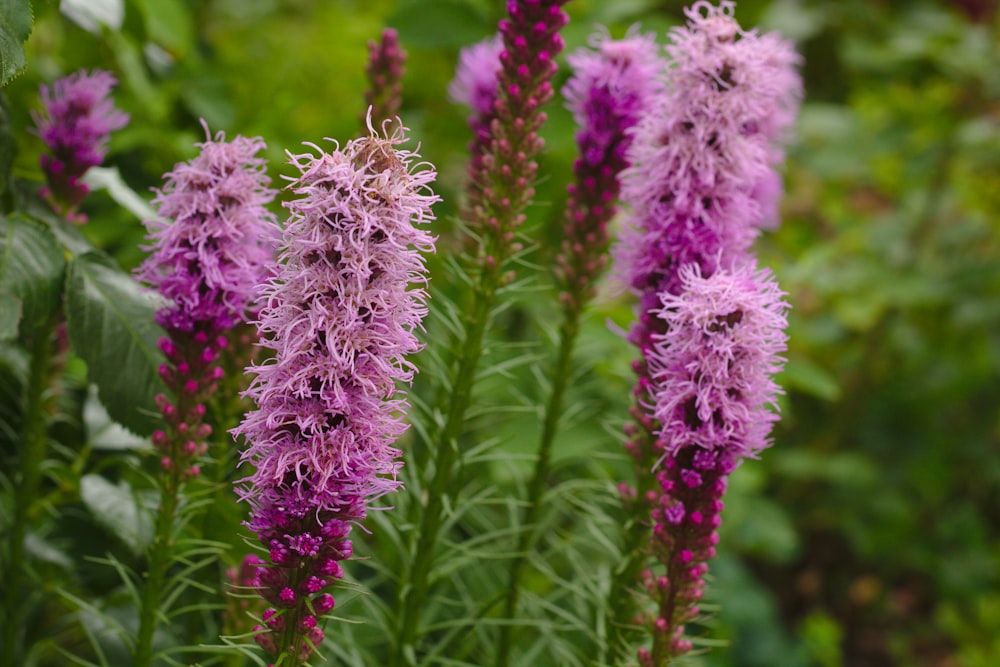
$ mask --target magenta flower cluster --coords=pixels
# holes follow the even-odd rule
[[[277,275],[268,283],[258,325],[263,345],[274,350],[273,359],[247,369],[256,376],[246,394],[257,404],[233,433],[247,439],[242,461],[255,469],[241,484],[240,495],[252,506],[248,525],[269,553],[270,564],[260,567],[256,585],[270,605],[256,639],[269,652],[292,651],[303,657],[323,639],[316,620],[333,607],[333,597],[324,591],[344,575],[339,562],[351,556],[351,524],[365,518],[368,502],[398,488],[399,451],[392,445],[406,428],[402,420],[407,405],[396,384],[409,382],[415,370],[405,357],[421,347],[414,333],[425,314],[424,265],[422,254],[433,250],[433,239],[423,226],[433,219],[431,205],[438,199],[427,190],[436,173],[430,168],[413,170],[415,154],[393,148],[403,140],[401,132],[390,139],[370,137],[352,141],[339,150],[291,156],[299,174],[290,187],[296,198],[285,205],[289,211]]]
[[[594,282],[607,263],[608,223],[616,213],[620,187],[619,174],[628,164],[626,154],[632,138],[632,128],[652,107],[655,99],[662,93],[662,76],[665,65],[652,35],[631,35],[621,40],[613,40],[600,32],[591,41],[591,48],[579,49],[567,58],[574,71],[562,92],[579,128],[576,138],[580,156],[574,163],[574,183],[568,186],[569,199],[566,209],[565,237],[560,254],[556,257],[557,271],[563,287],[562,300],[577,309],[592,296]]]
[[[111,132],[125,127],[129,121],[129,116],[115,107],[109,95],[117,80],[107,71],[95,70],[91,73],[81,71],[56,81],[52,87],[40,86],[44,112],[34,115],[38,133],[51,153],[42,155],[40,161],[48,183],[48,195],[70,214],[88,194],[89,188],[80,180],[89,168],[101,164],[107,152],[107,144]]]
[[[734,3],[697,2],[686,10],[689,25],[672,29],[667,50],[670,62],[666,93],[655,111],[639,122],[629,158],[634,166],[623,175],[623,197],[634,209],[634,226],[620,244],[618,262],[624,269],[623,279],[641,297],[644,312],[659,305],[656,295],[664,291],[676,294],[680,287],[680,268],[696,262],[707,276],[719,265],[742,261],[762,226],[774,221],[781,180],[775,172],[784,155],[779,143],[795,118],[801,94],[801,81],[795,67],[800,60],[791,43],[774,34],[757,35],[756,31],[743,31],[732,16]]]
[[[220,132],[216,137],[199,144],[200,154],[188,163],[181,163],[165,176],[166,183],[153,202],[161,219],[145,221],[151,242],[150,254],[137,271],[137,276],[167,299],[170,304],[159,312],[157,321],[168,330],[191,332],[197,329],[213,334],[245,321],[273,264],[279,232],[275,217],[265,207],[276,196],[266,172],[266,160],[256,155],[266,147],[262,139],[238,136],[228,143]]]

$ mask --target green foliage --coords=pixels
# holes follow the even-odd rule
[[[148,435],[156,428],[154,396],[166,391],[157,369],[165,361],[156,341],[163,334],[154,320],[157,306],[149,293],[143,291],[136,282],[117,268],[108,258],[96,253],[87,253],[74,258],[70,264],[67,278],[66,309],[70,340],[74,351],[87,363],[90,380],[96,384],[102,401],[112,418],[135,433]]]
[[[48,322],[58,306],[61,295],[65,261],[51,233],[18,213],[6,218],[0,217],[0,294],[5,294],[9,301],[16,300],[21,306],[12,312],[20,314],[20,318],[11,316],[7,326],[20,326],[22,333],[29,334]]]
[[[26,64],[24,44],[32,30],[32,17],[31,0],[0,0],[0,87],[4,86],[24,69]]]

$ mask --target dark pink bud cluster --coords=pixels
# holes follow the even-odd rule
[[[365,70],[371,87],[365,92],[366,105],[371,108],[371,121],[374,126],[381,128],[384,122],[397,119],[402,102],[402,78],[405,72],[406,52],[400,45],[397,31],[388,27],[383,31],[380,41],[368,40],[369,60]]]
[[[208,449],[207,439],[212,432],[211,426],[203,421],[206,411],[205,402],[210,394],[216,390],[218,381],[222,379],[223,371],[217,362],[221,352],[230,342],[221,334],[211,341],[203,330],[195,333],[173,331],[173,337],[162,337],[158,344],[169,362],[160,366],[159,374],[173,394],[173,402],[165,394],[159,394],[154,398],[161,413],[165,428],[153,433],[152,442],[160,457],[160,466],[164,471],[173,472],[183,478],[191,478],[200,475],[200,467],[195,463]]]
[[[541,150],[544,142],[537,133],[547,118],[540,108],[554,95],[551,79],[557,68],[555,58],[565,47],[559,31],[569,20],[561,8],[566,0],[508,0],[508,18],[500,21],[498,30],[504,45],[498,56],[501,65],[497,81],[497,95],[494,105],[495,117],[491,119],[489,145],[483,156],[479,170],[471,176],[470,198],[467,204],[468,217],[475,222],[476,232],[482,236],[483,264],[490,271],[498,270],[510,254],[519,250],[514,241],[515,230],[525,221],[523,210],[534,195],[533,183],[537,173],[537,162],[533,159]]]
[[[455,76],[448,88],[449,95],[454,102],[468,106],[472,113],[468,116],[468,123],[473,133],[473,137],[469,144],[468,176],[473,185],[482,170],[482,161],[491,144],[491,122],[495,115],[495,105],[497,94],[498,77],[501,69],[500,54],[504,47],[500,35],[495,35],[461,50]]]
[[[109,95],[117,82],[110,73],[96,69],[91,73],[80,71],[55,82],[52,87],[41,86],[44,113],[33,115],[39,135],[51,152],[41,156],[41,165],[48,183],[47,196],[76,222],[85,222],[86,218],[72,213],[90,191],[81,179],[90,168],[101,164],[107,152],[107,143],[111,132],[126,127],[130,117],[116,108]]]

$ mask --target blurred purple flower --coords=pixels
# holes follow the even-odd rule
[[[426,280],[422,253],[433,251],[433,238],[422,226],[434,219],[431,206],[438,198],[426,191],[436,174],[431,168],[410,172],[417,155],[393,147],[404,140],[400,131],[388,140],[373,136],[349,142],[342,150],[292,156],[292,164],[301,172],[290,187],[298,198],[286,204],[290,211],[277,275],[268,283],[258,325],[263,345],[274,350],[274,359],[247,369],[256,376],[247,393],[257,405],[233,432],[248,441],[242,460],[256,470],[240,482],[240,496],[252,506],[248,525],[270,554],[270,565],[260,568],[259,589],[275,608],[265,614],[265,624],[275,635],[259,627],[258,642],[273,653],[289,650],[306,653],[322,636],[314,622],[334,605],[332,597],[321,592],[344,575],[338,562],[351,556],[350,524],[365,518],[367,502],[397,488],[398,452],[392,445],[406,427],[402,420],[408,403],[397,395],[397,383],[410,381],[415,369],[405,356],[421,348],[415,334],[426,311],[423,284]],[[295,623],[296,647],[283,646],[279,629]]]
[[[186,331],[205,330],[213,335],[246,320],[248,311],[257,299],[259,287],[272,272],[279,232],[275,217],[265,207],[276,196],[266,172],[266,160],[255,155],[266,147],[262,139],[238,136],[228,143],[222,133],[199,144],[200,154],[188,163],[180,163],[165,175],[166,183],[153,202],[162,219],[146,221],[151,253],[135,273],[170,302],[158,314],[158,322],[168,330]]]
[[[462,49],[459,54],[459,60],[455,75],[448,88],[449,97],[456,103],[468,106],[477,117],[486,117],[493,114],[493,107],[497,94],[497,84],[501,65],[499,57],[504,47],[500,35],[494,35]]]
[[[39,135],[52,154],[42,154],[40,161],[48,182],[49,195],[70,214],[88,194],[89,189],[80,179],[89,168],[101,164],[107,152],[107,145],[110,133],[126,126],[130,116],[115,108],[109,94],[117,82],[109,72],[98,70],[88,73],[82,70],[56,81],[51,89],[43,84],[40,89],[44,110],[41,114],[33,114]]]

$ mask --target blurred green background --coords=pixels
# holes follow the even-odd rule
[[[783,414],[772,449],[734,474],[725,512],[720,555],[713,569],[712,599],[722,607],[707,633],[731,642],[701,659],[711,667],[837,666],[994,667],[1000,664],[1000,20],[995,1],[742,0],[735,14],[743,26],[778,30],[796,42],[805,59],[806,98],[789,155],[782,226],[757,244],[762,263],[773,267],[792,304]],[[451,251],[449,231],[464,177],[465,114],[444,95],[460,48],[493,32],[503,3],[480,0],[211,0],[79,0],[61,3],[35,1],[35,28],[27,44],[27,71],[7,87],[19,149],[14,173],[39,181],[40,140],[29,131],[39,85],[83,67],[108,69],[118,76],[117,104],[133,115],[130,126],[113,137],[109,161],[133,190],[147,194],[175,162],[193,156],[202,117],[213,130],[265,137],[273,177],[291,173],[283,154],[329,137],[344,141],[360,133],[367,42],[388,25],[397,29],[409,54],[401,115],[425,158],[438,167],[440,256]],[[606,319],[627,326],[630,305],[611,291],[594,306],[580,348],[581,364],[594,370],[575,398],[599,404],[611,422],[623,420],[629,399],[631,350],[606,327]],[[529,212],[528,233],[542,240],[556,238],[574,149],[572,121],[560,104],[551,105],[536,205]],[[566,35],[568,51],[584,45],[598,22],[620,37],[634,22],[660,35],[683,19],[681,2],[644,0],[573,0]],[[142,224],[100,191],[84,206],[92,221],[83,231],[128,269],[142,259]],[[579,419],[557,443],[566,463],[615,449],[616,440]],[[521,313],[545,319],[552,295],[544,289],[521,305]],[[511,450],[530,452],[536,435],[517,440],[522,421],[512,419],[506,435]],[[544,286],[552,243],[543,243],[533,259]]]

